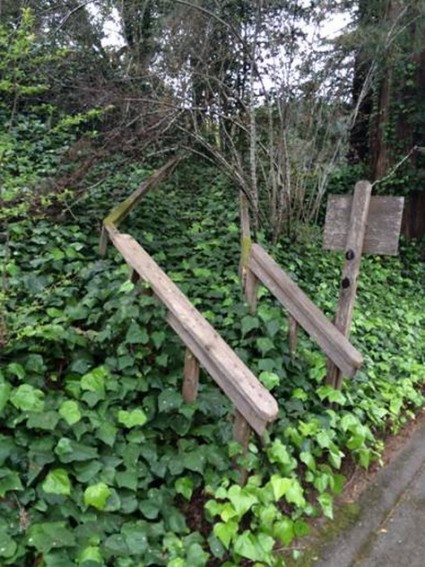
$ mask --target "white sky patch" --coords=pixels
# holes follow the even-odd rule
[[[118,10],[114,7],[107,18],[102,18],[99,10],[95,3],[89,3],[86,8],[96,22],[103,21],[102,24],[104,35],[101,42],[103,47],[110,47],[119,49],[125,45],[126,43],[122,33],[121,20]]]

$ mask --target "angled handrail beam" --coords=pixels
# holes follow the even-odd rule
[[[363,358],[360,352],[355,349],[349,341],[295,283],[291,279],[261,246],[257,244],[252,244],[249,268],[255,275],[290,313],[297,322],[318,344],[325,353],[345,375],[350,376],[354,375],[363,362]]]
[[[276,400],[239,358],[236,354],[151,257],[130,235],[120,233],[112,226],[105,226],[107,233],[112,242],[128,264],[144,281],[148,283],[155,294],[168,309],[167,321],[204,367],[250,425],[259,435],[263,434],[268,424],[277,418],[278,406]]]
[[[117,227],[128,215],[131,211],[142,199],[147,192],[151,190],[155,190],[160,183],[172,173],[182,158],[179,156],[171,159],[162,167],[154,172],[147,180],[143,181],[141,185],[126,199],[114,207],[103,221],[103,225],[99,248],[100,254],[105,256],[108,240],[108,236],[106,230],[107,227]]]

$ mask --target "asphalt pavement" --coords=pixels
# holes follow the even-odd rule
[[[353,512],[341,515],[345,526],[332,526],[326,534],[326,527],[322,543],[315,544],[314,550],[300,567],[425,567],[425,423],[422,423],[400,451],[389,464],[381,469],[353,507]]]

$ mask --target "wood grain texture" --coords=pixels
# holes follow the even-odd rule
[[[296,351],[298,339],[298,324],[296,320],[289,314],[288,321],[288,340],[291,356],[294,356]]]
[[[246,270],[245,289],[245,297],[250,309],[251,314],[254,315],[257,309],[257,300],[259,284],[259,280],[248,266]]]
[[[368,254],[397,255],[403,214],[404,202],[404,197],[375,196],[371,198],[362,253]],[[331,195],[328,200],[323,243],[323,249],[338,251],[345,250],[348,234],[353,197]]]
[[[125,260],[140,276],[143,280],[149,283],[155,294],[168,309],[167,320],[193,354],[214,379],[255,431],[261,435],[269,422],[273,421],[278,416],[278,406],[276,401],[213,328],[148,254],[130,235],[111,232],[110,238]]]
[[[251,428],[249,424],[241,413],[236,409],[234,418],[233,433],[234,438],[243,448],[245,453],[247,452],[249,441],[251,434]]]
[[[345,248],[346,260],[343,268],[341,280],[340,295],[334,323],[336,327],[345,337],[349,338],[351,326],[353,311],[356,298],[358,277],[360,271],[360,267],[371,198],[372,185],[366,181],[361,181],[356,184],[353,198],[348,231]],[[326,379],[326,383],[340,390],[342,383],[342,376],[339,368],[336,367],[332,359],[328,366],[328,374]]]
[[[186,349],[185,355],[184,366],[184,379],[183,383],[182,394],[183,398],[186,403],[190,403],[194,402],[197,398],[198,389],[199,381],[200,367],[199,362],[190,350],[191,349]]]
[[[345,337],[327,318],[322,312],[291,279],[269,255],[257,244],[253,244],[250,263],[250,267],[262,283],[267,287],[298,323],[318,344],[323,351],[342,371],[346,376],[353,376],[364,361],[362,356],[350,343]]]

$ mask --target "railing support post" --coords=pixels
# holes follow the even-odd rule
[[[190,403],[194,402],[197,398],[198,389],[199,381],[200,367],[199,362],[193,354],[190,349],[186,349],[185,355],[184,366],[184,379],[182,393],[183,398],[186,403]]]

